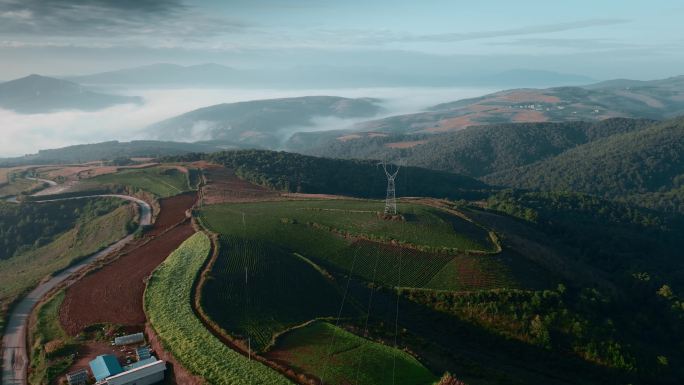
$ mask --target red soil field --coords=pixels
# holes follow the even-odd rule
[[[516,113],[513,119],[514,122],[547,122],[548,118],[544,114],[544,113],[539,111],[533,110],[524,110]]]
[[[401,149],[410,148],[423,144],[427,143],[427,140],[419,140],[415,141],[395,142],[385,144],[386,147],[390,148]]]
[[[204,170],[204,174],[206,178],[206,185],[202,188],[203,204],[214,204],[228,202],[240,202],[261,201],[279,198],[279,194],[264,187],[256,185],[241,179],[235,175],[234,171],[220,166],[207,166]]]
[[[191,192],[164,199],[160,201],[160,212],[156,219],[153,228],[146,235],[153,236],[158,235],[169,228],[185,219],[186,217],[186,211],[194,205],[196,198],[195,192]]]
[[[190,222],[185,216],[185,211],[191,208],[194,203],[194,195],[182,195],[161,201],[162,211],[152,230],[141,239],[125,248],[119,258],[102,268],[87,275],[68,288],[59,314],[60,322],[69,335],[76,335],[86,327],[98,323],[111,323],[123,325],[144,325],[146,319],[142,303],[146,280],[154,269],[174,250],[185,240],[195,232]],[[184,222],[175,227],[170,227],[182,221]]]

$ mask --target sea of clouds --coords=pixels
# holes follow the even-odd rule
[[[120,105],[93,112],[76,111],[72,110],[41,114],[19,114],[12,111],[0,109],[0,129],[4,134],[0,146],[0,157],[19,156],[36,152],[41,149],[57,148],[77,144],[95,143],[110,140],[126,141],[149,138],[143,129],[149,125],[199,108],[217,104],[254,100],[313,95],[326,95],[348,97],[369,97],[381,99],[383,110],[376,118],[393,115],[418,112],[438,103],[479,96],[495,91],[495,89],[471,88],[378,88],[287,90],[251,89],[185,89],[128,89],[119,93],[141,96],[146,101],[141,105]],[[346,128],[363,119],[338,119],[321,117],[314,119],[310,127],[287,128],[280,134],[288,136],[298,131],[314,131]],[[193,132],[193,137],[188,138],[160,137],[165,140],[192,141],[208,139],[207,130],[199,126]]]

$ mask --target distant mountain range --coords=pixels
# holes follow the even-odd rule
[[[180,85],[216,85],[234,82],[240,83],[240,72],[232,68],[216,64],[206,64],[186,66],[164,63],[160,63],[137,67],[80,76],[67,77],[66,79],[85,84],[122,85],[167,85],[171,86]]]
[[[516,89],[503,91],[480,97],[439,104],[422,112],[388,117],[382,119],[359,123],[352,129],[334,132],[301,133],[293,136],[288,144],[288,148],[299,151],[322,146],[334,140],[347,142],[352,147],[355,140],[381,135],[409,135],[436,134],[461,130],[467,127],[526,122],[556,122],[599,121],[616,117],[659,120],[684,115],[684,76],[661,80],[649,81],[615,80],[581,87],[561,87],[542,89]],[[410,137],[405,144],[395,146],[409,146],[421,144]]]
[[[141,98],[100,93],[89,90],[76,83],[72,82],[38,75],[31,75],[26,77],[6,82],[0,84],[0,108],[8,109],[20,113],[28,114],[52,112],[62,110],[74,110],[93,111],[119,104],[134,103],[138,104],[142,102]]]
[[[239,69],[212,63],[186,66],[164,63],[148,65],[87,75],[67,77],[65,79],[84,84],[154,86],[176,86],[255,87],[312,88],[335,87],[418,86],[458,86],[529,87],[588,84],[595,81],[585,76],[528,69],[518,69],[497,73],[462,74],[457,72],[445,73],[396,73],[375,67],[313,66],[296,67],[287,69]]]
[[[192,111],[150,126],[145,130],[151,138],[170,138],[181,141],[216,140],[242,147],[261,148],[279,148],[286,139],[294,132],[311,130],[317,126],[316,119],[335,118],[343,119],[356,118],[371,118],[381,110],[377,100],[368,98],[351,99],[331,96],[309,96],[300,97],[251,101],[216,105]]]
[[[371,130],[402,132],[444,132],[477,125],[519,122],[574,121],[593,121],[616,117],[663,119],[684,114],[684,76],[664,80],[637,82],[616,81],[600,83],[582,87],[562,87],[543,89],[519,89],[503,91],[477,98],[461,100],[437,105],[422,113],[393,117],[365,124],[364,128]]]
[[[98,143],[74,145],[61,148],[41,150],[37,153],[13,158],[0,158],[0,167],[10,167],[18,165],[37,164],[63,164],[82,163],[94,161],[105,161],[129,157],[158,157],[187,154],[193,152],[209,153],[229,149],[231,146],[223,146],[219,143],[193,143],[139,140],[128,142],[110,141]]]

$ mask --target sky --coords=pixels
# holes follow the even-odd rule
[[[34,73],[49,75],[77,75],[161,62],[182,64],[217,63],[239,68],[280,68],[318,66],[370,67],[391,70],[408,68],[412,71],[451,70],[463,73],[486,71],[493,73],[514,69],[535,69],[583,75],[599,80],[620,77],[651,79],[679,75],[684,64],[684,6],[681,0],[619,0],[530,1],[490,0],[486,1],[330,0],[164,0],[0,0],[0,79],[8,80]]]
[[[571,1],[505,0],[470,1],[454,0],[209,0],[0,0],[0,82],[34,74],[69,77],[160,63],[187,65],[214,63],[232,67],[240,77],[255,76],[263,82],[249,90],[220,86],[210,89],[204,84],[185,84],[183,89],[143,86],[133,89],[121,87],[102,91],[143,96],[143,105],[120,105],[93,112],[69,111],[27,115],[0,109],[0,129],[6,139],[0,142],[0,156],[16,156],[73,144],[144,138],[144,128],[158,121],[213,104],[265,98],[311,95],[365,96],[382,98],[387,111],[397,114],[416,112],[428,106],[512,87],[508,84],[492,84],[480,81],[508,71],[523,70],[549,71],[577,76],[579,84],[617,78],[648,80],[684,75],[684,4],[679,0],[575,0]],[[323,123],[315,129],[339,128],[349,122]],[[273,79],[286,79],[285,86],[273,84]]]

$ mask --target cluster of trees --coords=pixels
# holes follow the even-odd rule
[[[679,257],[681,235],[684,230],[684,217],[677,214],[668,215],[648,209],[578,193],[544,192],[526,192],[506,190],[488,198],[488,208],[514,216],[528,222],[547,235],[557,243],[572,247],[585,262],[608,273],[628,274],[646,269],[663,274],[678,270],[681,263]]]
[[[14,204],[0,203],[0,260],[7,259],[27,251],[47,244],[63,233],[71,229],[79,223],[105,214],[115,209],[121,205],[121,201],[113,199],[97,199],[84,201],[79,199],[70,201],[23,204]]]
[[[681,310],[668,308],[675,300],[663,298],[663,290],[652,290],[654,285],[641,285],[634,281],[634,287],[624,289],[630,298],[604,293],[592,288],[567,287],[561,284],[554,290],[532,291],[506,289],[483,292],[460,293],[403,289],[402,294],[411,301],[471,323],[505,338],[511,338],[557,353],[573,355],[599,366],[611,368],[629,377],[645,380],[656,378],[666,383],[684,375],[683,369],[680,365],[684,357],[679,347],[684,341]],[[653,319],[660,320],[655,325]]]

